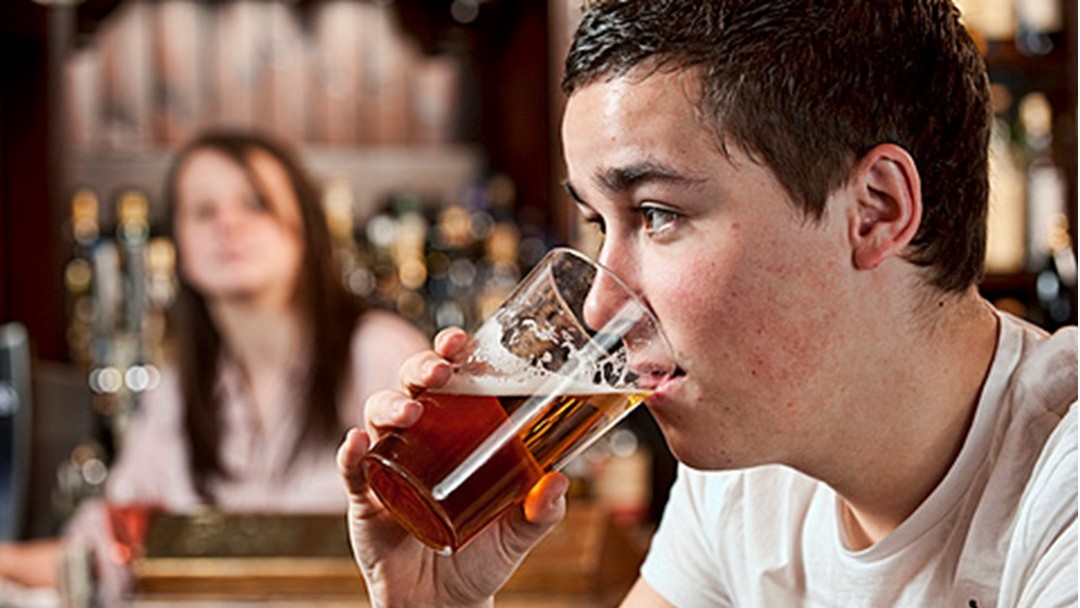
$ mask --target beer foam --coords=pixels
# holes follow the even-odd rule
[[[533,319],[514,319],[515,332],[508,335],[502,325],[508,321],[497,314],[489,319],[474,333],[472,355],[456,369],[449,383],[438,392],[487,396],[525,396],[545,393],[566,394],[621,394],[636,392],[632,386],[637,375],[628,368],[624,352],[614,354],[607,351],[612,345],[597,344],[579,334],[563,333]]]
[[[554,386],[558,386],[558,393],[575,395],[596,394],[620,394],[642,392],[631,387],[618,388],[554,374],[531,374],[521,377],[474,376],[461,374],[454,374],[448,383],[433,392],[467,395],[500,397],[525,396],[539,393],[549,390]]]

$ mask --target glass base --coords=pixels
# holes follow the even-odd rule
[[[398,523],[424,544],[442,555],[451,555],[458,545],[457,536],[445,512],[439,504],[415,477],[395,463],[374,452],[370,452],[363,458],[362,467],[369,484],[384,506]]]

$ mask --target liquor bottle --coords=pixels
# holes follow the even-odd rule
[[[133,189],[121,195],[118,202],[118,219],[117,236],[123,250],[125,273],[125,310],[124,329],[138,339],[141,333],[141,327],[146,305],[146,285],[147,281],[146,262],[146,245],[149,238],[149,204],[145,195]]]
[[[398,313],[419,326],[427,326],[429,309],[423,293],[428,277],[428,272],[425,252],[428,240],[429,222],[425,215],[423,201],[418,195],[408,192],[398,192],[392,198],[393,228],[389,251],[390,259],[395,271],[393,282],[394,292],[390,294],[392,302]]]
[[[476,230],[473,220],[473,213],[462,204],[455,202],[444,207],[437,213],[437,219],[430,236],[428,257],[429,279],[427,287],[427,295],[431,301],[435,328],[440,329],[451,326],[471,326],[476,320],[472,312],[477,271],[475,264]]]
[[[100,231],[99,225],[100,207],[99,200],[93,190],[86,188],[76,190],[72,198],[71,209],[72,232],[77,248],[77,254],[85,254],[85,250],[93,245],[99,237]]]
[[[83,188],[76,191],[72,196],[71,209],[71,232],[74,242],[73,253],[64,270],[64,280],[68,318],[67,339],[72,360],[85,367],[90,362],[90,347],[93,331],[94,304],[91,292],[94,276],[91,258],[93,249],[99,239],[99,200],[92,190]]]
[[[1023,270],[1025,262],[1025,193],[1023,169],[1017,151],[1010,140],[1010,126],[1002,118],[996,118],[993,123],[990,144],[989,164],[990,192],[987,227],[986,269],[991,274],[1014,274]]]
[[[346,285],[349,285],[349,276],[358,266],[358,252],[353,234],[355,223],[355,199],[352,186],[348,179],[339,177],[330,179],[325,184],[323,190],[323,205],[336,261]]]
[[[1015,35],[1017,26],[1015,6],[1013,0],[956,0],[955,4],[960,10],[963,21],[968,28],[974,32],[976,36],[993,41],[1011,40]]]
[[[1034,273],[1045,267],[1052,250],[1049,242],[1055,218],[1066,211],[1067,188],[1064,171],[1056,164],[1052,155],[1052,137],[1053,113],[1047,97],[1042,92],[1032,92],[1023,97],[1019,105],[1019,115],[1024,149],[1027,159],[1025,183],[1027,238],[1027,269]]]
[[[166,319],[168,310],[175,300],[177,293],[176,264],[176,253],[174,243],[167,237],[160,236],[152,238],[148,241],[146,250],[147,272],[147,311],[143,326],[146,361],[146,381],[140,390],[148,390],[157,384],[157,368],[165,359],[167,324]],[[134,388],[141,388],[138,384]]]
[[[1016,26],[1015,41],[1018,50],[1022,53],[1033,56],[1045,55],[1049,53],[1060,44],[1060,35],[1063,29],[1062,0],[1016,0]]]
[[[1036,293],[1040,318],[1036,319],[1045,329],[1052,330],[1064,325],[1076,323],[1077,265],[1076,253],[1070,237],[1068,220],[1064,214],[1056,214],[1049,222],[1047,239],[1048,251],[1043,267],[1036,276]]]
[[[123,193],[117,201],[117,239],[120,257],[120,270],[119,287],[122,300],[121,315],[107,339],[109,345],[104,370],[108,378],[118,377],[119,381],[105,384],[114,389],[105,392],[102,402],[112,440],[118,445],[122,444],[138,404],[137,393],[146,388],[145,379],[146,346],[144,342],[144,324],[147,314],[147,244],[149,237],[149,202],[142,192],[131,190]]]
[[[480,317],[485,318],[494,312],[501,302],[507,299],[522,276],[520,257],[521,234],[516,219],[516,184],[507,174],[497,173],[487,181],[488,198],[490,202],[490,214],[494,222],[486,236],[484,244],[484,280],[479,299]]]

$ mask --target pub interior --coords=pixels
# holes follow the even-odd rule
[[[560,184],[563,174],[558,128],[563,101],[558,85],[564,55],[582,11],[577,0],[4,0],[0,12],[0,543],[58,535],[81,502],[99,497],[143,394],[157,386],[168,357],[165,317],[176,297],[176,246],[163,232],[165,174],[174,150],[207,127],[259,130],[295,144],[317,180],[342,280],[348,291],[401,316],[428,337],[448,326],[472,327],[488,315],[549,248],[558,245],[595,249],[595,234],[579,222]],[[992,195],[985,293],[997,305],[1050,330],[1077,320],[1077,7],[1069,0],[965,0],[957,2],[990,67],[996,115],[992,144]],[[125,601],[132,606],[364,605],[363,581],[351,560],[341,516],[206,511],[190,514],[156,514],[138,535],[131,563],[135,581]],[[640,409],[571,466],[571,509],[566,521],[527,561],[500,595],[500,606],[613,606],[630,585],[664,505],[675,464],[649,415]],[[59,589],[38,589],[0,580],[0,606],[93,606],[96,578],[85,554],[64,554]]]

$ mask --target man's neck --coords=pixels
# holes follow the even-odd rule
[[[915,321],[906,340],[900,340],[890,352],[882,353],[881,367],[890,377],[869,379],[860,395],[865,405],[856,409],[863,417],[847,426],[861,430],[844,435],[839,455],[849,461],[821,477],[845,499],[843,522],[854,549],[869,547],[889,534],[916,510],[944,478],[958,456],[971,427],[982,386],[993,359],[997,338],[997,318],[987,303],[972,289],[968,294],[943,300],[934,319]],[[862,466],[851,467],[853,461]]]

